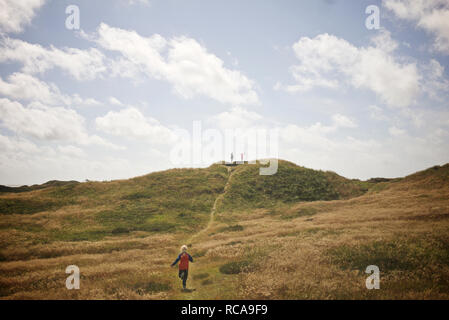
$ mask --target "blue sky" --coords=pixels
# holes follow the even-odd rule
[[[449,162],[449,110],[448,106],[449,4],[447,0],[416,1],[404,0],[362,1],[190,1],[122,0],[108,1],[0,0],[0,184],[14,185],[40,183],[53,179],[102,180],[125,178],[174,167],[205,167],[212,161],[229,157],[226,149],[200,162],[175,162],[171,153],[176,146],[185,145],[179,134],[180,129],[192,133],[193,123],[200,121],[203,129],[212,129],[222,133],[227,129],[251,129],[278,130],[278,157],[310,168],[334,171],[349,178],[392,177],[405,175],[435,165]],[[380,29],[365,28],[365,7],[376,4],[380,11]],[[80,12],[80,30],[66,29],[66,8],[76,4]],[[246,151],[234,149],[236,155]]]

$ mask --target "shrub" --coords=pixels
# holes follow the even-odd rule
[[[238,274],[247,269],[251,267],[251,265],[250,261],[243,260],[245,261],[240,261],[232,262],[222,265],[219,269],[220,272],[224,274]]]
[[[129,230],[127,228],[121,227],[116,227],[118,228],[114,228],[111,232],[113,234],[120,234],[129,233]]]
[[[233,225],[225,227],[219,229],[219,232],[230,232],[243,231],[244,229],[244,227],[240,225],[236,224],[237,225]]]
[[[63,203],[50,200],[42,199],[33,199],[11,198],[5,199],[0,199],[0,214],[31,214],[39,212],[55,210],[65,205],[71,204],[71,202]]]

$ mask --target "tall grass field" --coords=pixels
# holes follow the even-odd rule
[[[391,179],[349,180],[333,172],[315,171],[280,159],[278,172],[272,176],[259,175],[259,164],[243,164],[233,167],[217,163],[203,169],[173,169],[125,180],[102,182],[51,181],[40,186],[0,187],[0,299],[449,299],[449,164],[430,168],[403,178]],[[190,265],[188,287],[196,289],[183,293],[176,269],[170,267],[182,244],[187,244],[195,262]],[[71,264],[80,268],[80,290],[67,290],[65,270]],[[378,266],[380,273],[380,289],[370,290],[366,288],[366,268],[370,265]]]

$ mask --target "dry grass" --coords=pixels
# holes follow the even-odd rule
[[[99,209],[88,204],[78,203],[60,209],[25,215],[11,214],[1,216],[0,231],[0,298],[5,299],[335,299],[449,299],[449,183],[444,169],[420,173],[396,182],[386,182],[384,186],[352,199],[281,204],[275,207],[228,211],[220,210],[206,232],[198,233],[189,249],[196,262],[191,265],[188,286],[197,289],[189,294],[181,292],[176,270],[168,266],[176,256],[179,245],[192,236],[191,232],[174,230],[170,233],[157,233],[137,230],[121,234],[109,234],[87,241],[69,241],[51,236],[55,229],[63,232],[68,227],[82,229],[98,221],[93,218]],[[364,268],[370,264],[378,264],[381,272],[380,290],[366,290]],[[67,290],[65,286],[65,267],[74,264],[79,266],[81,273],[81,290]],[[46,190],[34,190],[32,194],[46,194]],[[201,226],[192,230],[204,228],[208,223],[203,218]],[[115,187],[101,186],[105,191]],[[221,187],[227,180],[219,180]],[[100,208],[106,208],[108,204],[101,204]],[[221,194],[218,187],[216,197]]]

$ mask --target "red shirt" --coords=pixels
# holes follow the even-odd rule
[[[189,254],[185,253],[182,253],[180,256],[179,270],[187,270],[189,266],[189,258],[190,258]]]
[[[180,261],[179,266],[179,270],[187,270],[189,265],[189,261],[193,263],[193,259],[188,253],[184,252],[180,254],[179,255],[172,265],[174,265],[179,261]]]

